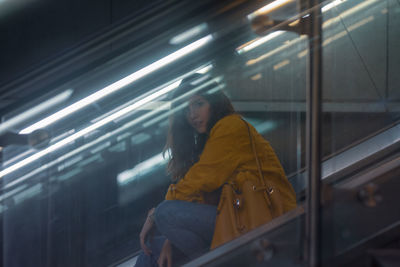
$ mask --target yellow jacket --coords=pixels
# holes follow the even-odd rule
[[[211,130],[203,151],[198,162],[193,165],[182,179],[176,184],[171,184],[164,199],[169,200],[180,200],[194,202],[204,203],[203,192],[213,192],[220,187],[227,181],[233,177],[238,182],[248,179],[259,181],[258,169],[250,141],[247,127],[239,115],[235,114],[224,117],[218,121]],[[261,164],[264,177],[269,183],[274,185],[274,189],[279,191],[282,198],[284,211],[288,211],[296,207],[296,200],[295,193],[290,183],[286,177],[283,169],[275,153],[269,144],[256,130],[253,126],[249,125]]]

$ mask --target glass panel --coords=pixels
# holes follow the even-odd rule
[[[327,156],[338,151],[351,144],[370,135],[395,122],[399,119],[399,112],[395,108],[398,95],[396,82],[393,74],[395,70],[399,68],[399,63],[397,50],[392,48],[398,41],[398,30],[396,33],[396,7],[399,3],[395,1],[348,1],[324,13],[324,83],[324,121],[326,130],[324,132],[324,155]],[[369,37],[370,32],[377,33],[373,39]]]
[[[302,171],[305,163],[305,101],[307,38],[292,32],[255,33],[256,21],[252,26],[248,16],[263,6],[245,4],[229,6],[215,6],[216,13],[212,16],[201,14],[185,20],[161,34],[144,38],[115,40],[116,49],[105,55],[98,55],[100,64],[56,87],[52,93],[37,99],[3,117],[3,121],[10,123],[3,130],[20,134],[22,145],[10,140],[3,150],[3,168],[0,173],[3,183],[1,200],[4,228],[4,260],[6,266],[77,266],[84,265],[95,266],[115,264],[136,254],[140,249],[139,233],[150,209],[163,201],[171,180],[166,171],[169,151],[163,154],[171,114],[180,113],[188,107],[174,104],[178,99],[174,94],[182,80],[196,73],[205,75],[219,86],[209,88],[208,80],[194,84],[199,88],[207,87],[207,93],[222,91],[229,97],[236,111],[258,131],[272,146],[297,194],[300,203],[305,185]],[[251,255],[253,246],[258,246],[260,234],[268,233],[273,246],[279,250],[275,261],[296,265],[301,257],[301,216],[304,212],[299,208],[253,233],[253,239],[240,239],[236,249],[229,251],[229,255]],[[280,8],[268,11],[272,19],[287,20],[296,15],[298,7],[296,1],[289,1]],[[227,255],[217,261],[229,265],[233,258]],[[286,235],[284,243],[277,236],[281,233]],[[145,25],[139,31],[147,31]],[[36,131],[45,128],[45,133]],[[250,155],[249,163],[255,159]]]
[[[325,208],[324,238],[326,250],[324,251],[326,259],[356,261],[366,257],[365,247],[378,248],[383,245],[372,242],[377,235],[389,244],[389,239],[384,238],[383,233],[387,233],[393,224],[400,219],[396,208],[388,202],[396,195],[392,190],[397,189],[395,179],[397,171],[391,169],[386,170],[393,160],[392,150],[399,140],[399,81],[396,73],[400,70],[399,50],[394,48],[398,46],[400,39],[399,22],[400,6],[398,1],[387,0],[383,1],[367,0],[369,1],[345,1],[324,13],[324,36],[323,47],[324,51],[323,124],[323,153],[325,160],[323,164],[323,178],[331,185],[330,194],[324,194],[328,204]]]

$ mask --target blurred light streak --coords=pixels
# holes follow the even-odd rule
[[[352,31],[374,20],[374,16],[370,16],[357,22],[351,25],[347,28],[347,31],[342,31],[324,40],[322,45],[325,46],[331,43],[332,42],[337,40],[347,35],[347,33]]]
[[[248,60],[246,63],[247,66],[250,66],[268,58],[271,56],[276,54],[292,46],[301,42],[302,41],[307,39],[307,36],[303,35],[304,36],[300,36],[300,37],[290,41],[289,42],[278,47],[270,51],[269,52],[258,57],[257,58]]]
[[[69,98],[73,92],[72,88],[67,90],[39,104],[25,111],[20,114],[15,116],[4,122],[0,124],[0,135],[7,131],[17,126],[23,122],[28,120],[44,111],[49,109],[56,105],[57,105]]]
[[[224,83],[220,85],[211,89],[206,92],[208,94],[212,94],[225,88],[226,86],[226,84]]]
[[[284,33],[284,31],[274,31],[264,37],[259,37],[250,41],[245,44],[242,45],[235,50],[240,54],[244,53],[253,49],[258,46],[267,42]],[[347,1],[348,0],[336,0],[330,3],[329,3],[323,7],[322,6],[321,12],[325,12],[336,6],[337,6]],[[267,7],[271,5],[271,7],[281,4],[277,1],[271,3],[265,7],[267,11],[268,9]],[[261,14],[264,14],[264,12],[256,13],[260,10],[256,10],[258,11],[254,12],[251,18]],[[290,26],[294,26],[298,24],[299,20],[296,20],[289,24]],[[358,8],[363,8],[366,3],[364,3],[358,6],[362,6]],[[288,4],[289,3],[284,3],[282,2],[283,4],[277,7],[278,8],[284,5]],[[309,16],[309,14],[307,14],[302,17],[304,18]],[[279,33],[277,32],[281,32],[279,34],[275,35],[272,34]],[[342,13],[345,15],[346,11]],[[276,2],[277,2],[274,6],[273,4]],[[367,3],[368,6],[371,3]],[[374,1],[378,1],[376,0],[371,0]]]
[[[4,167],[5,167],[13,163],[14,162],[18,161],[31,154],[35,152],[35,149],[32,148],[25,151],[24,152],[17,155],[16,156],[6,160],[2,165]],[[8,154],[5,154],[3,153],[3,157]]]
[[[50,144],[53,143],[55,143],[60,140],[65,138],[65,137],[70,135],[74,133],[75,133],[75,129],[70,129],[72,130],[69,130],[59,135],[58,136],[51,139]]]
[[[352,31],[374,20],[375,19],[374,16],[370,16],[357,22],[349,26],[348,29],[350,31]]]
[[[13,197],[15,205],[17,205],[29,198],[31,198],[41,193],[42,191],[42,184],[39,183],[19,193],[18,193]]]
[[[331,19],[330,19],[323,23],[323,29],[325,29],[330,26],[334,23],[339,22],[341,18],[342,19],[352,15],[356,12],[360,11],[361,10],[378,1],[379,0],[371,0],[364,2],[350,9],[343,12],[337,16]],[[273,50],[258,57],[254,59],[251,59],[246,62],[246,65],[249,66],[259,62],[268,58],[273,55],[274,55],[291,46],[298,43],[303,40],[307,37],[303,35],[298,38],[293,40],[278,47]],[[299,58],[304,56],[308,53],[306,50],[299,52],[298,56]],[[365,20],[369,20],[362,25],[372,20],[370,18],[366,18]],[[358,27],[361,26],[360,24]],[[351,29],[354,30],[354,28]]]
[[[91,150],[90,153],[94,154],[97,153],[102,150],[109,147],[110,145],[111,147],[111,142],[109,141],[104,143],[103,143],[100,145]]]
[[[208,65],[196,71],[196,73],[204,74],[211,70],[213,67],[213,65],[212,64],[208,64]]]
[[[50,124],[55,122],[88,105],[112,93],[157,70],[188,54],[210,42],[214,38],[210,35],[202,38],[155,62],[139,70],[116,82],[84,98],[75,103],[28,127],[22,130],[20,133],[29,133],[37,129],[45,127]]]
[[[81,172],[83,170],[80,168],[76,168],[64,174],[57,177],[57,180],[60,181],[64,181],[70,178],[71,178]]]
[[[348,0],[337,0],[333,1],[322,7],[321,10],[323,12],[325,12],[336,6],[341,4],[347,1]]]
[[[93,124],[88,127],[81,130],[65,138],[43,150],[26,158],[15,164],[11,166],[6,168],[0,172],[0,178],[32,162],[58,149],[67,144],[72,142],[78,138],[81,137],[94,130],[135,109],[173,90],[179,85],[180,81],[171,84],[158,91],[155,92],[139,100],[133,104]]]
[[[61,164],[58,166],[57,171],[59,171],[59,172],[73,165],[82,160],[83,160],[83,156],[82,155],[78,155],[80,156],[77,156],[71,159],[65,161]]]
[[[277,128],[277,123],[273,121],[265,121],[267,122],[263,122],[255,126],[255,127],[260,134],[264,134],[264,133],[268,132]]]
[[[169,107],[170,103],[169,101],[152,101],[147,104],[142,108],[139,110],[150,110],[163,111],[169,110],[170,106]],[[120,121],[124,120],[129,117],[133,115],[131,114],[135,112],[140,109],[137,109],[118,118],[114,120],[115,123],[119,123]],[[181,81],[178,81],[176,85],[176,87],[178,87]]]
[[[9,197],[14,195],[22,190],[23,190],[27,187],[26,183],[25,185],[20,186],[12,190],[11,190],[8,192],[1,194],[0,198],[0,202]]]
[[[273,68],[275,71],[289,64],[290,62],[290,60],[286,60],[288,59],[284,60],[277,64],[273,66]]]
[[[298,25],[300,23],[300,19],[298,19],[288,24],[290,27],[294,27]]]
[[[143,123],[143,127],[146,128],[158,122],[166,119],[172,114],[181,110],[187,106],[187,103],[183,103],[165,113],[157,117]],[[189,96],[200,90],[213,82],[216,78],[202,85],[197,88],[195,88],[174,100],[175,101],[179,101],[184,98]],[[221,90],[225,87],[225,83],[220,85],[207,91],[207,93],[211,94],[215,92],[216,91]],[[222,78],[218,78],[219,82]]]
[[[262,74],[260,73],[259,73],[251,77],[249,78],[254,81],[258,80],[262,78]]]
[[[362,9],[366,8],[372,4],[373,4],[379,1],[380,0],[367,0],[369,1],[365,1],[349,9],[344,11],[337,16],[324,22],[323,24],[323,28],[328,27],[332,24],[338,22],[340,22],[340,20],[350,16],[357,12],[362,10]]]
[[[252,13],[247,16],[249,18],[247,19],[252,19],[257,16],[260,15],[264,15],[269,13],[290,3],[294,3],[297,1],[295,0],[277,0],[268,4]]]
[[[148,173],[152,170],[167,163],[168,159],[164,158],[163,153],[160,153],[138,164],[133,168],[122,172],[117,175],[117,180],[119,185],[125,185],[131,182],[137,178],[137,177],[142,176]]]
[[[137,108],[136,110],[168,110],[170,107],[170,103],[165,101],[158,101],[154,102],[150,102],[145,105],[142,106]],[[188,72],[185,74],[175,79],[177,86],[179,86],[182,80],[186,77],[195,73],[200,73],[204,74],[213,68],[212,63],[207,63],[207,64],[200,66],[200,67]],[[122,108],[129,106],[133,104],[138,100],[134,99],[102,115],[92,120],[91,119],[91,123],[97,122],[98,121],[113,114]],[[125,117],[121,117],[117,119],[116,118],[115,122],[119,122],[121,120]],[[128,116],[131,114],[127,114],[123,116]]]
[[[18,161],[24,158],[28,155],[33,154],[37,149],[32,148],[30,149],[29,149],[20,154],[19,154],[12,158],[8,159],[3,163],[3,167],[5,167],[11,164],[16,161]],[[50,140],[50,144],[53,144],[69,135],[70,135],[76,131],[73,129],[72,129],[68,131],[56,137],[55,137]]]
[[[137,134],[131,137],[131,143],[135,145],[143,143],[147,141],[151,138],[151,136],[145,133],[141,133]]]
[[[4,185],[4,188],[8,188],[13,186],[61,162],[93,146],[98,144],[115,135],[117,135],[129,128],[140,123],[145,120],[151,117],[159,112],[159,110],[153,110],[135,119],[125,124],[121,127],[98,138],[76,149],[65,154],[57,159],[45,164],[26,174]],[[64,139],[50,147],[44,150],[25,159],[20,162],[5,169],[0,172],[0,178],[16,170],[21,167],[26,165],[43,156],[55,150],[74,139],[78,138],[77,135],[81,136],[87,133],[87,131],[83,132],[85,130],[92,127],[93,125],[71,136]],[[204,84],[195,88],[176,99],[186,97],[190,94],[199,90],[211,83],[220,81],[223,78],[217,77]],[[168,88],[172,85],[180,84],[181,80],[188,75],[193,74],[194,70],[178,78],[179,79],[163,89],[161,90]],[[60,145],[63,141],[64,143]]]
[[[347,29],[347,31],[345,30],[338,33],[330,37],[325,39],[322,44],[324,47],[337,40],[345,36],[350,32],[374,20],[374,16],[370,16],[370,17],[364,19],[352,25],[350,25]],[[302,52],[298,53],[298,58],[301,58],[307,55],[308,54],[308,50],[303,50]]]
[[[304,50],[300,52],[299,52],[297,56],[299,57],[297,58],[301,58],[307,55],[308,54],[308,50],[306,50],[308,49]]]
[[[103,159],[101,155],[97,154],[98,155],[95,155],[79,162],[79,166],[82,167],[96,161],[102,161]]]
[[[146,128],[158,122],[166,119],[172,114],[181,110],[188,105],[186,104],[188,103],[183,103],[163,114],[150,120],[143,123],[143,127]]]
[[[238,54],[241,54],[249,51],[269,41],[284,33],[284,31],[275,31],[263,37],[260,37],[253,40],[237,48],[236,50]]]
[[[117,136],[116,140],[118,141],[116,142],[120,142],[120,141],[127,138],[133,134],[131,132],[127,132],[122,134],[118,136]]]
[[[186,41],[199,35],[208,29],[208,27],[207,23],[203,23],[201,24],[196,26],[172,38],[169,43],[173,45],[177,45],[185,42]]]
[[[139,110],[167,110],[170,108],[164,104],[170,102],[162,101],[153,101],[141,106],[131,112],[135,112]],[[91,120],[90,122],[93,123],[97,122],[107,117],[108,117],[117,112],[123,108],[133,105],[137,100],[137,98],[130,101],[129,102],[119,106],[116,108],[98,117]],[[117,122],[124,119],[126,117],[124,116],[129,116],[133,114],[129,113],[128,113],[116,119],[113,121]]]

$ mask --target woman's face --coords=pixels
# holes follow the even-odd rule
[[[207,131],[207,127],[210,116],[210,105],[208,101],[203,97],[198,95],[193,95],[189,100],[188,106],[186,112],[185,111],[186,118],[190,125],[199,133],[204,133]]]

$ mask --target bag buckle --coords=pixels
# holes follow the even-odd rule
[[[242,203],[241,199],[240,198],[236,198],[234,201],[234,203],[233,203],[235,208],[238,209],[241,207]]]
[[[264,187],[266,186],[259,187],[257,188],[254,184],[252,187],[253,191],[258,191],[265,190],[269,195],[273,193],[274,192],[274,188],[272,187]]]

